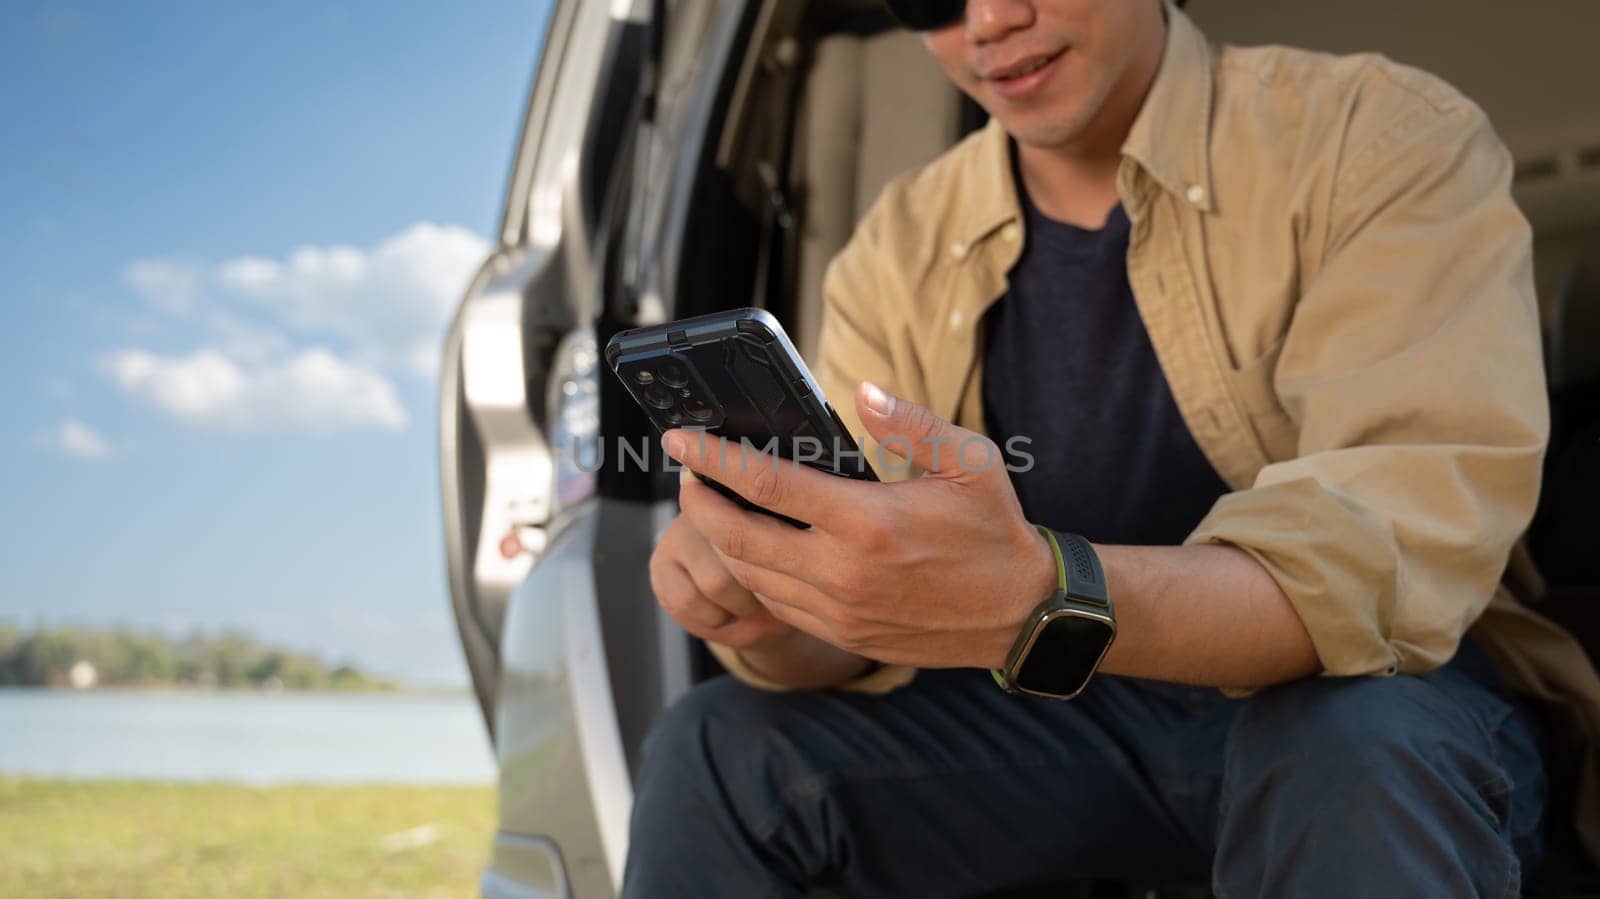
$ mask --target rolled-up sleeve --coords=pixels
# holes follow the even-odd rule
[[[1479,109],[1465,101],[1446,107],[1421,102],[1392,119],[1356,150],[1334,181],[1321,269],[1309,280],[1281,344],[1273,383],[1279,402],[1298,430],[1298,456],[1263,467],[1251,487],[1222,497],[1185,542],[1233,544],[1253,556],[1280,585],[1310,634],[1324,671],[1333,676],[1423,672],[1443,664],[1491,599],[1513,544],[1533,514],[1549,426],[1531,263],[1531,232],[1509,194],[1512,161]]]

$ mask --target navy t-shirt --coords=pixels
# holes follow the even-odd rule
[[[1050,219],[1033,207],[1019,177],[1015,178],[1027,222],[1024,251],[1008,276],[1008,292],[985,314],[983,401],[987,431],[1003,447],[1016,434],[1032,440],[1017,447],[1033,455],[1032,470],[1010,472],[1027,520],[1108,544],[1179,545],[1227,488],[1194,441],[1180,415],[1135,303],[1125,269],[1130,223],[1119,205],[1101,230],[1088,230]],[[1016,466],[1025,460],[1009,453],[1006,460]]]

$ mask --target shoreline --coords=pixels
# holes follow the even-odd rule
[[[494,754],[476,701],[467,693],[191,690],[66,690],[42,688],[0,689],[0,719],[8,723],[8,737],[0,740],[0,770],[34,777],[101,780],[130,779],[142,782],[345,783],[487,783],[495,777]]]

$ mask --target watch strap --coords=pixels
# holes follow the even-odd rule
[[[1112,609],[1104,570],[1097,554],[1086,539],[1075,534],[1057,531],[1041,525],[1035,525],[1052,551],[1058,579],[1056,589],[1041,602],[1035,616],[1047,608],[1072,603],[1079,603],[1103,609],[1109,613]],[[1017,647],[1013,647],[1012,657],[1007,659],[1007,668],[990,669],[990,673],[998,686],[1008,691],[1014,690],[1006,670],[1016,661]],[[1018,637],[1018,647],[1024,638],[1025,633]]]
[[[1087,540],[1075,534],[1059,532],[1037,524],[1036,529],[1043,535],[1052,550],[1058,573],[1058,588],[1066,597],[1076,601],[1109,608],[1110,602],[1104,570],[1097,554]]]

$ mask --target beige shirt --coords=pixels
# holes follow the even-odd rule
[[[1212,46],[1184,14],[1169,8],[1170,33],[1158,76],[1126,141],[1116,187],[1132,226],[1126,267],[1137,305],[1179,410],[1198,445],[1230,488],[1185,541],[1238,546],[1267,568],[1306,625],[1326,676],[1375,676],[1425,672],[1448,661],[1470,626],[1517,687],[1579,706],[1573,717],[1600,724],[1600,684],[1575,641],[1499,588],[1512,549],[1534,512],[1549,423],[1527,223],[1510,197],[1511,159],[1478,106],[1435,77],[1372,55],[1338,57],[1279,47]],[[1024,222],[1009,166],[1007,133],[993,121],[932,163],[888,186],[826,274],[818,380],[853,434],[865,433],[849,399],[858,380],[870,380],[981,433],[981,321],[1022,251]],[[913,669],[887,665],[844,687],[881,693],[911,680]],[[711,647],[736,675],[755,685],[777,689],[724,646]],[[1585,841],[1600,850],[1600,828]]]

